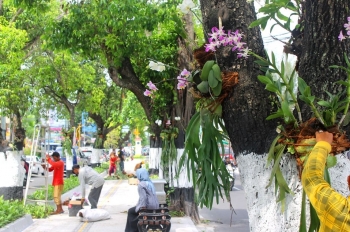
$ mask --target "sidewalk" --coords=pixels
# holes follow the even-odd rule
[[[127,180],[107,180],[104,185],[102,191],[98,206],[100,208],[106,209],[111,214],[111,219],[97,222],[80,222],[80,217],[68,217],[68,207],[64,205],[64,213],[59,215],[54,215],[44,219],[35,219],[33,224],[23,232],[30,232],[34,231],[39,232],[49,232],[53,231],[58,232],[88,232],[86,231],[97,232],[101,231],[106,232],[112,231],[115,232],[124,232],[128,209],[136,205],[138,199],[137,186],[135,185],[129,185]],[[176,232],[193,232],[198,231],[189,217],[171,218],[172,227],[171,225],[171,231]],[[76,190],[80,192],[80,189]]]

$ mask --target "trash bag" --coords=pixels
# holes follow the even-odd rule
[[[93,222],[97,221],[110,219],[111,217],[108,211],[107,211],[103,209],[82,209],[78,212],[77,216],[79,216],[82,222]]]

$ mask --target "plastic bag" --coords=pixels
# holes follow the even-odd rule
[[[109,212],[103,209],[82,209],[78,212],[77,216],[79,216],[82,222],[92,222],[109,219],[111,218]]]

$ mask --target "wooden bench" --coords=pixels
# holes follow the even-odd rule
[[[168,206],[165,204],[161,204],[158,209],[144,209],[140,210],[140,213],[138,219],[138,228],[139,232],[145,232],[158,231],[169,232],[171,227],[171,223],[170,221],[171,217],[169,214]]]

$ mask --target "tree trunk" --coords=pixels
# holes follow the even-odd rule
[[[264,90],[264,85],[257,81],[257,76],[261,73],[258,66],[253,62],[254,58],[250,56],[247,60],[241,59],[236,59],[237,55],[231,51],[231,47],[223,47],[216,52],[219,65],[223,71],[235,71],[239,73],[239,83],[232,90],[230,94],[223,103],[223,116],[231,141],[233,149],[236,154],[247,154],[251,152],[262,154],[268,150],[271,141],[276,135],[276,123],[271,121],[264,120],[272,111],[268,91]],[[227,3],[227,1],[219,0],[214,6],[210,0],[203,0],[201,3],[204,27],[207,32],[213,27],[218,27],[219,23],[218,18],[221,17],[224,29],[234,31],[238,29],[245,34],[243,39],[249,48],[256,53],[263,56],[263,44],[259,28],[248,29],[249,24],[256,19],[254,5],[243,0]]]
[[[347,21],[349,14],[350,2],[346,0],[329,1],[325,0],[316,1],[306,0],[303,12],[304,21],[309,23],[303,23],[304,29],[302,32],[302,50],[299,59],[299,69],[298,73],[306,82],[310,86],[312,94],[321,99],[328,100],[328,96],[325,91],[335,94],[341,92],[345,87],[336,83],[336,81],[342,80],[346,81],[347,77],[346,73],[340,69],[328,68],[332,65],[347,66],[344,57],[344,52],[349,57],[350,45],[349,40],[339,41],[338,36],[341,30],[345,35],[344,25]],[[304,105],[302,111],[305,120],[310,117],[311,111],[309,107]]]
[[[71,107],[69,111],[70,115],[70,126],[71,128],[75,126],[75,106]]]
[[[280,204],[276,202],[273,183],[269,188],[266,188],[271,171],[271,167],[266,167],[266,154],[273,138],[277,135],[275,129],[278,124],[274,121],[266,121],[265,118],[273,111],[269,97],[268,91],[264,90],[264,86],[257,81],[258,67],[254,65],[252,56],[247,60],[237,60],[232,52],[225,48],[221,48],[217,50],[218,62],[222,70],[238,71],[239,75],[239,82],[223,103],[223,117],[239,165],[242,184],[246,193],[247,205],[251,231],[297,231],[299,226],[301,198],[301,184],[296,171],[296,166],[294,158],[288,155],[284,156],[280,164],[282,172],[295,196],[288,195],[286,199],[286,210],[282,214]],[[304,25],[303,49],[299,58],[299,73],[311,87],[312,91],[317,96],[324,96],[325,87],[330,88],[331,93],[340,90],[334,86],[334,81],[339,79],[339,70],[329,70],[328,66],[334,64],[340,65],[344,64],[343,57],[343,52],[348,50],[347,46],[337,41],[337,37],[343,25],[346,21],[346,9],[349,9],[349,2],[344,0],[338,1],[316,1],[306,0],[304,14],[308,23]],[[261,55],[263,47],[261,36],[258,28],[248,29],[249,24],[256,19],[253,4],[244,0],[234,1],[217,0],[214,5],[211,0],[201,0],[202,13],[205,30],[209,32],[213,26],[218,27],[218,17],[222,18],[223,25],[225,30],[234,30],[239,29],[245,34],[244,41],[253,52]],[[337,166],[330,170],[333,186],[336,190],[345,195],[347,191],[345,182],[350,162],[346,159],[339,159]],[[303,108],[304,118],[310,109]],[[342,166],[342,172],[336,169]]]
[[[0,175],[4,178],[0,178],[0,195],[6,200],[12,199],[16,199],[23,200],[23,182],[25,171],[22,164],[20,160],[21,154],[17,151],[6,151],[4,152],[0,152]]]

